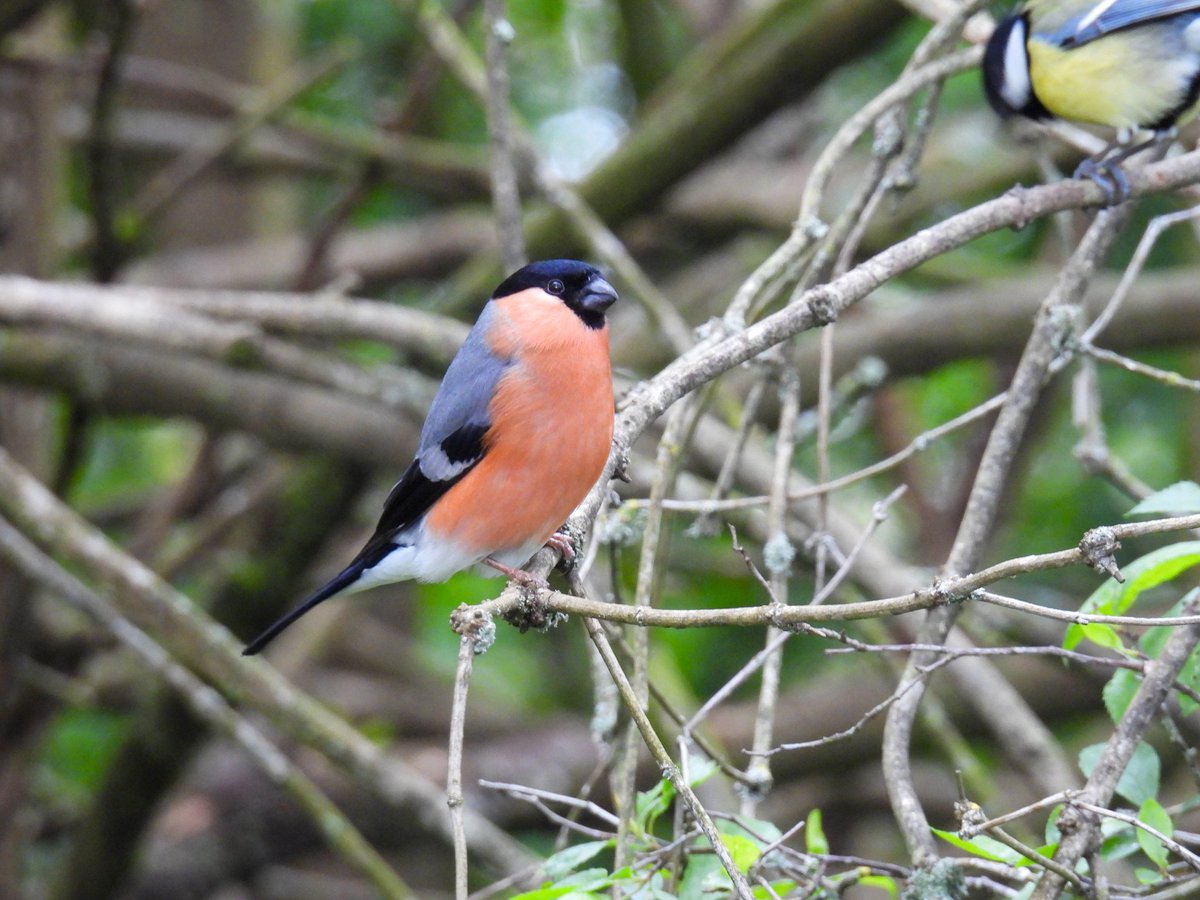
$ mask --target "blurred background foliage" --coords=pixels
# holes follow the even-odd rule
[[[407,3],[381,0],[115,0],[18,3],[0,1],[0,112],[34,123],[21,158],[0,159],[0,187],[20,181],[29,191],[5,194],[5,231],[24,235],[0,245],[0,270],[47,277],[196,287],[342,289],[471,320],[484,296],[461,297],[494,251],[486,186],[486,124],[480,105],[432,56]],[[329,858],[310,829],[284,839],[269,809],[283,802],[231,747],[209,740],[89,622],[5,572],[4,681],[0,696],[0,897],[281,897],[366,895],[367,889]],[[21,354],[57,338],[53,329],[0,329],[3,441],[74,506],[246,637],[338,564],[366,532],[409,447],[388,467],[293,446],[151,404],[127,378],[97,397],[58,389]],[[929,25],[883,1],[861,6],[895,21],[832,67],[708,155],[639,192],[635,210],[614,223],[629,248],[693,327],[723,310],[737,285],[785,236],[814,156],[843,121],[896,78]],[[724,49],[791,0],[532,0],[510,3],[512,104],[557,174],[580,183],[634,131],[653,128],[662,96]],[[454,606],[495,595],[499,582],[464,573],[445,585],[399,586],[323,607],[276,648],[283,670],[435,779],[440,778],[457,637],[445,625]],[[575,624],[541,636],[502,629],[495,646],[476,662],[468,730],[468,774],[506,782],[538,779],[564,794],[576,792],[596,763],[588,725],[595,705],[586,640]],[[949,339],[930,363],[892,371],[837,413],[832,475],[854,472],[1002,390],[1025,337]],[[948,80],[916,189],[880,210],[865,236],[872,250],[1038,175],[1034,153],[991,120],[972,71]],[[1088,527],[1121,519],[1133,501],[1076,462],[1069,384],[1051,386],[1027,442],[988,559],[1071,547]],[[837,853],[902,861],[878,772],[877,728],[841,745],[782,755],[762,816],[786,828],[819,806]],[[838,494],[836,503],[859,520],[902,479],[911,487],[875,539],[915,566],[942,562],[987,431],[977,425],[935,443],[909,463]],[[846,318],[922,308],[996,284],[1039,297],[1079,218],[1069,215],[986,236],[885,286]],[[1109,447],[1153,489],[1195,475],[1200,418],[1194,396],[1108,368],[1100,376]],[[826,658],[822,641],[793,640],[785,659],[781,741],[818,736],[842,728],[882,696],[892,671],[883,657]],[[763,600],[723,532],[696,538],[684,513],[672,514],[660,605],[676,608],[740,606]],[[654,632],[652,677],[678,708],[693,711],[763,646],[755,629]],[[1014,677],[1067,747],[1079,750],[1107,726],[1095,673],[1028,661]],[[397,838],[326,764],[304,761],[425,897],[446,893],[450,853],[403,828]],[[276,106],[150,216],[130,205],[173,160],[210,142],[318,60],[330,71]],[[657,370],[671,354],[628,298],[612,323],[620,387]],[[1195,376],[1196,321],[1124,346],[1148,363]],[[121,823],[131,846],[88,856],[79,847],[114,789],[145,801]],[[1021,578],[1021,597],[1054,605],[1077,605],[1098,583],[1094,572],[1072,569]],[[548,850],[554,827],[530,810],[470,786],[470,801],[519,837]],[[710,738],[741,763],[758,686],[751,680],[710,721]],[[366,368],[406,366],[436,378],[445,358],[355,339],[330,346]],[[1025,789],[961,706],[952,708],[997,800]],[[952,828],[953,772],[926,737],[928,802],[941,827]],[[1147,274],[1195,269],[1196,233],[1172,230],[1153,253]],[[1107,268],[1123,268],[1149,217],[1178,205],[1165,196],[1143,204]],[[839,169],[828,206],[838,209],[853,188],[871,150],[865,141]],[[637,546],[613,547],[614,592],[629,597],[637,571]],[[483,47],[479,3],[445,0],[475,48]],[[377,147],[387,142],[451,167],[412,173]],[[140,780],[114,764],[134,744],[161,776]],[[811,413],[794,461],[810,479],[817,472]],[[1041,623],[993,624],[1019,642],[1047,641]],[[755,439],[771,449],[775,399],[772,387]],[[791,602],[807,602],[811,578],[794,578]],[[108,871],[63,872],[96,857],[109,860]],[[726,379],[741,396],[756,375],[748,369]],[[852,578],[841,596],[867,599],[868,589]],[[580,253],[573,235],[561,234],[555,252]],[[689,102],[705,104],[704,81]]]

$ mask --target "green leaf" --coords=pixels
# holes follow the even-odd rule
[[[1144,884],[1154,884],[1163,880],[1163,874],[1159,871],[1142,867],[1136,867],[1134,871],[1135,876],[1139,883]]]
[[[1119,830],[1104,829],[1105,836],[1101,842],[1100,849],[1101,857],[1107,861],[1114,862],[1125,858],[1135,853],[1140,849],[1135,833],[1136,829],[1132,826],[1109,819],[1103,820],[1120,826]]]
[[[1200,651],[1193,651],[1181,671],[1177,681],[1195,691],[1200,691]],[[1178,693],[1178,699],[1181,713],[1185,718],[1200,708],[1200,703],[1183,693]]]
[[[1015,865],[1026,859],[1022,854],[992,838],[985,835],[978,835],[968,840],[961,837],[955,832],[941,830],[934,828],[934,834],[953,845],[975,856],[994,861]]]
[[[724,896],[731,888],[731,882],[720,861],[713,852],[690,853],[678,890],[679,900],[710,900],[714,897]],[[776,825],[760,820],[747,820],[746,825],[754,830],[754,834],[735,822],[723,821],[717,823],[722,841],[729,850],[739,868],[743,871],[761,856],[763,845],[777,840],[783,835]],[[708,840],[698,837],[693,846],[701,851],[710,851]]]
[[[1129,653],[1119,635],[1113,627],[1102,623],[1093,623],[1082,625],[1077,625],[1083,638],[1101,647],[1114,650],[1123,654]]]
[[[872,887],[886,891],[893,900],[898,896],[899,891],[894,878],[880,875],[868,875],[860,878],[856,884],[866,887]]]
[[[1143,515],[1160,515],[1165,516],[1182,515],[1200,512],[1200,485],[1190,481],[1182,481],[1171,485],[1145,498],[1128,512],[1126,516]]]
[[[613,842],[609,840],[582,843],[569,847],[552,855],[544,861],[541,868],[545,876],[552,881],[557,881],[572,872],[581,865],[589,861],[604,850],[612,846]]]
[[[722,895],[718,891],[727,891],[733,886],[715,853],[690,853],[679,886],[678,895],[681,900],[708,900],[713,897]],[[698,842],[697,847],[707,847],[707,842]]]
[[[824,832],[822,822],[822,814],[820,808],[814,808],[808,814],[804,831],[807,852],[811,854],[829,854],[829,844]]]
[[[1178,543],[1157,549],[1122,567],[1126,580],[1124,584],[1111,579],[1104,582],[1080,607],[1080,613],[1094,612],[1106,614],[1123,614],[1143,592],[1174,578],[1184,571],[1200,563],[1200,541]]]
[[[772,893],[762,886],[754,886],[752,889],[755,900],[773,900],[774,897],[786,897],[796,890],[798,886],[797,882],[789,880],[782,880],[780,881],[772,882],[770,886]]]
[[[721,840],[729,852],[736,867],[744,874],[761,857],[761,849],[754,840],[739,834],[721,834]]]
[[[1062,645],[1064,649],[1071,650],[1075,648],[1084,638],[1083,626],[1078,624],[1070,624],[1065,631]]]
[[[1119,721],[1127,709],[1133,697],[1140,685],[1140,678],[1136,672],[1126,669],[1121,669],[1116,672],[1106,684],[1103,690],[1103,701],[1108,712],[1114,723]]]
[[[1116,791],[1132,803],[1139,806],[1149,799],[1156,797],[1160,782],[1160,762],[1156,750],[1142,741],[1136,747],[1128,765],[1118,781]],[[1079,765],[1084,775],[1090,777],[1104,750],[1105,744],[1094,744],[1081,750],[1079,756]]]
[[[1170,838],[1173,834],[1173,822],[1159,802],[1153,798],[1149,798],[1141,806],[1138,813],[1138,820]],[[1166,846],[1160,840],[1141,829],[1137,829],[1137,840],[1145,855],[1161,869],[1165,869],[1168,861],[1168,852]]]
[[[569,897],[574,900],[599,896],[593,892],[612,886],[615,876],[611,876],[604,868],[593,868],[573,874],[552,884],[547,884],[540,888],[514,896],[511,900],[552,900]]]
[[[1058,805],[1053,807],[1047,819],[1044,832],[1044,839],[1048,845],[1057,845],[1061,838],[1061,834],[1057,822],[1063,810],[1063,805]]]
[[[655,786],[646,792],[640,792],[637,796],[635,807],[635,820],[641,829],[643,833],[650,834],[656,821],[670,806],[675,794],[674,788],[668,780],[664,779]]]
[[[544,887],[516,895],[510,900],[555,900],[573,892],[575,889],[571,887]]]

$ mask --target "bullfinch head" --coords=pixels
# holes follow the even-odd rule
[[[982,74],[985,94],[992,108],[1003,116],[1020,115],[1037,120],[1051,117],[1112,127],[1127,132],[1142,128],[1165,133],[1193,113],[1200,93],[1200,0],[1027,0],[999,24],[986,47]]]
[[[539,291],[560,301],[577,316],[588,328],[599,329],[605,325],[605,312],[618,298],[618,294],[595,267],[577,260],[556,259],[532,263],[515,272],[499,285],[491,298],[497,300],[531,291]]]

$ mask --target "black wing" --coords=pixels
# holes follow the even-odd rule
[[[433,504],[468,473],[484,457],[485,449],[483,441],[488,426],[476,424],[468,424],[447,435],[438,445],[450,465],[446,477],[430,478],[423,469],[421,456],[414,460],[390,492],[373,535],[354,560],[370,568],[386,552],[394,537],[417,523]]]

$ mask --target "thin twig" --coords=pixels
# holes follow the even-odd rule
[[[768,596],[770,604],[787,604],[789,579],[794,553],[786,532],[789,478],[792,470],[797,420],[800,406],[800,376],[791,365],[791,355],[785,351],[780,378],[781,409],[777,434],[771,500],[767,513],[768,540],[764,549],[764,562],[770,577]],[[780,632],[770,626],[765,637],[768,650],[761,663],[761,677],[751,747],[752,757],[746,773],[753,788],[742,795],[741,814],[749,819],[754,817],[758,801],[767,794],[773,782],[769,759],[764,753],[772,746],[782,666],[783,644]]]
[[[976,422],[997,410],[1003,403],[1007,393],[1002,393],[960,415],[913,438],[906,447],[886,458],[847,475],[789,493],[788,499],[793,502],[808,499],[837,491],[887,471],[929,448],[933,441]],[[663,502],[664,509],[675,511],[717,512],[744,509],[765,505],[771,500],[769,495],[693,501],[668,499]],[[631,503],[642,502],[631,499]]]
[[[706,505],[699,509],[700,514],[691,527],[691,533],[702,535],[715,533],[716,529],[712,519],[717,509],[715,504],[725,497],[732,486],[743,449],[757,418],[760,405],[766,389],[767,378],[761,377],[754,381],[742,405],[736,438],[725,458],[714,482]],[[671,504],[679,501],[664,499],[663,503],[664,509],[676,509]]]
[[[465,825],[463,816],[464,802],[462,783],[462,768],[466,707],[473,661],[476,651],[476,638],[472,632],[465,632],[460,638],[449,731],[449,744],[447,767],[446,801],[450,811],[452,826],[455,869],[455,900],[466,900],[468,893],[468,858]]]
[[[1086,896],[1089,892],[1088,885],[1077,873],[1040,853],[1034,848],[1028,846],[999,827],[993,827],[986,830],[989,836],[1019,853],[1026,859],[1052,873],[1069,882]]]
[[[1073,799],[1068,802],[1104,817],[1120,821],[1142,830],[1162,843],[1167,849],[1181,857],[1193,870],[1200,872],[1200,856],[1183,846],[1172,838],[1134,816],[1129,814],[1114,810],[1078,799]]]
[[[846,555],[833,575],[814,597],[810,605],[816,606],[825,602],[838,588],[851,573],[858,558],[877,529],[887,519],[890,508],[908,491],[907,485],[900,484],[886,497],[872,505],[872,515],[867,527],[862,532],[857,542]]]
[[[1144,376],[1170,387],[1196,392],[1200,392],[1200,380],[1185,377],[1175,372],[1148,365],[1119,354],[1088,344],[1083,344],[1080,349],[1085,354],[1099,361],[1111,364],[1130,372]]]
[[[710,816],[685,780],[656,733],[618,661],[600,623],[596,619],[585,618],[586,628],[619,690],[623,703],[628,710],[660,770],[675,789],[677,795],[687,806],[724,867],[740,900],[752,900],[753,893],[731,856]]]
[[[1062,791],[1034,802],[1011,812],[979,822],[971,821],[969,817],[963,817],[960,823],[959,835],[965,839],[971,839],[982,831],[1017,820],[1036,811],[1059,804],[1067,798],[1069,792]]]
[[[1046,618],[1082,625],[1099,624],[1118,626],[1146,627],[1167,626],[1173,627],[1200,624],[1200,615],[1148,617],[1090,614],[1075,612],[1037,605],[987,591],[981,591],[973,595],[972,599]]]
[[[852,737],[879,715],[884,712],[906,692],[911,689],[920,679],[916,679],[911,682],[898,688],[886,698],[861,715],[855,723],[841,731],[808,741],[785,743],[766,752],[768,756],[779,752],[806,749],[822,746]],[[921,680],[952,661],[945,658],[925,667],[920,672]]]
[[[566,795],[522,785],[498,782],[481,779],[478,783],[483,787],[504,792],[519,799],[535,799],[560,803],[590,813],[615,828],[619,821],[618,817],[593,802]]]
[[[1085,346],[1093,344],[1099,334],[1106,329],[1118,312],[1141,273],[1152,249],[1163,232],[1174,224],[1195,220],[1200,214],[1200,206],[1158,216],[1151,220],[1142,235],[1135,251],[1108,303],[1080,337],[1080,342]]]
[[[650,493],[650,504],[644,528],[635,591],[634,608],[640,610],[652,607],[664,567],[659,564],[665,541],[661,500],[672,489],[687,436],[702,405],[697,397],[690,402],[682,403],[671,411],[656,453],[656,467]],[[618,768],[614,775],[614,797],[621,819],[614,866],[619,869],[630,862],[634,806],[636,765],[638,748],[636,723],[630,722],[619,744]],[[630,637],[633,668],[632,685],[640,703],[647,704],[649,693],[649,650],[648,635],[644,629],[636,629]]]
[[[140,9],[133,0],[116,0],[98,7],[98,15],[108,20],[106,34],[107,45],[96,83],[96,88],[87,140],[88,165],[86,170],[93,230],[91,253],[93,278],[102,283],[112,281],[124,261],[126,251],[118,229],[118,157],[114,135],[117,116],[119,95],[128,49],[132,40]]]

